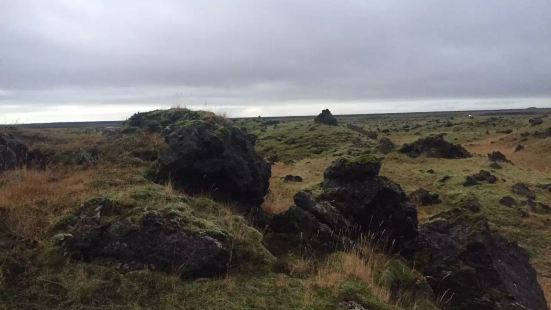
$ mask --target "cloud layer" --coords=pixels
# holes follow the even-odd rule
[[[348,105],[366,113],[377,110],[382,101],[390,110],[422,110],[456,108],[445,104],[463,98],[477,99],[481,102],[496,102],[497,98],[519,98],[505,107],[527,105],[530,98],[551,98],[551,2],[547,0],[448,0],[399,1],[385,0],[299,1],[295,0],[173,1],[82,0],[18,1],[0,0],[0,118],[29,113],[42,113],[38,120],[52,120],[51,110],[74,106],[124,111],[112,116],[121,117],[138,108],[177,105],[201,106],[206,104],[230,111],[236,116],[256,112],[277,113],[277,106],[286,106],[285,114],[302,114],[329,104],[337,110]],[[537,100],[541,106],[551,101]],[[434,107],[434,102],[441,102],[442,106]]]

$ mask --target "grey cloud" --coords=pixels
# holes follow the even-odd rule
[[[436,0],[414,1],[383,0],[303,1],[290,0],[182,1],[136,1],[0,0],[0,108],[9,104],[59,104],[90,101],[99,104],[149,102],[159,103],[212,101],[217,103],[272,104],[279,101],[354,101],[452,98],[551,97],[551,2],[547,0],[514,1],[510,0]]]

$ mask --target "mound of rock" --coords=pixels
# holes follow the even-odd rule
[[[507,158],[504,154],[499,151],[494,151],[491,153],[487,154],[487,156],[490,161],[497,162],[501,162],[510,163],[511,161],[507,159]]]
[[[466,186],[473,186],[479,184],[479,182],[483,182],[483,181],[487,182],[491,184],[495,183],[497,180],[497,176],[493,175],[488,171],[484,170],[481,170],[477,173],[466,177],[466,180],[463,185]]]
[[[16,168],[21,167],[26,164],[28,150],[26,145],[21,141],[16,139],[13,135],[6,133],[0,133],[0,172]]]
[[[529,119],[529,123],[531,126],[535,126],[539,125],[543,123],[543,120],[540,118],[531,118],[533,119]]]
[[[137,113],[130,117],[124,124],[127,127],[122,130],[134,131],[137,127],[148,131],[157,132],[170,131],[171,127],[181,122],[197,120],[221,124],[225,123],[226,120],[211,112],[203,111],[194,111],[183,108],[173,108],[175,109],[161,110],[157,110],[144,113]]]
[[[535,271],[529,263],[528,253],[516,244],[508,241],[500,235],[490,231],[487,221],[480,217],[469,215],[464,211],[458,208],[436,216],[419,228],[419,247],[417,261],[423,262],[422,272],[433,289],[436,296],[441,296],[444,309],[464,310],[479,309],[521,309],[544,310],[548,308],[542,290],[537,281],[537,276]]]
[[[302,182],[303,180],[302,176],[294,175],[289,174],[282,178],[284,182]]]
[[[362,236],[372,236],[378,241],[387,243],[394,251],[407,255],[411,253],[417,233],[417,215],[415,207],[408,202],[405,194],[398,184],[378,175],[381,164],[377,159],[363,157],[358,159],[341,158],[332,163],[325,171],[323,185],[320,193],[316,195],[308,192],[300,192],[295,195],[295,206],[284,213],[273,218],[271,226],[273,232],[295,242],[299,242],[308,248],[315,250],[331,251],[346,245]]]
[[[338,126],[338,122],[337,120],[328,109],[324,109],[321,113],[314,118],[314,122],[316,123],[334,126]]]
[[[395,145],[389,138],[385,137],[384,137],[379,140],[377,147],[378,152],[382,153],[383,154],[387,154],[391,152],[395,149]]]
[[[399,152],[404,153],[411,157],[417,157],[423,154],[429,157],[454,159],[471,157],[471,154],[459,144],[453,144],[445,140],[443,135],[437,135],[420,139],[410,144],[404,144],[399,150]]]
[[[427,189],[420,188],[415,191],[411,193],[410,192],[409,198],[411,201],[416,203],[419,205],[423,206],[437,204],[441,203],[441,201],[438,194],[425,190]]]
[[[522,183],[517,183],[512,186],[512,192],[519,195],[524,196],[529,199],[533,201],[536,197],[536,193],[527,186],[526,184]]]
[[[127,123],[133,126],[143,126],[148,129],[155,130],[164,127],[162,131],[168,146],[153,165],[149,175],[154,181],[163,184],[169,181],[176,187],[184,189],[187,193],[207,193],[218,200],[235,202],[246,210],[259,207],[263,200],[268,190],[271,168],[269,164],[255,152],[254,141],[250,135],[221,118],[211,113],[181,109],[135,114]]]
[[[125,214],[125,209],[109,199],[100,198],[84,203],[75,214],[60,226],[65,231],[53,237],[66,254],[73,258],[86,261],[93,261],[101,264],[114,265],[126,270],[142,269],[146,268],[166,272],[175,273],[184,277],[202,277],[219,275],[228,270],[231,254],[231,243],[229,237],[222,231],[213,229],[209,231],[201,221],[175,209],[149,210],[145,209],[133,210],[133,214]]]
[[[502,196],[504,197],[500,198],[499,203],[504,206],[509,207],[514,207],[518,205],[517,201],[513,198],[509,196]]]

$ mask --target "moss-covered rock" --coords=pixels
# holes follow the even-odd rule
[[[167,147],[160,155],[148,174],[155,182],[162,183],[171,182],[176,188],[182,188],[191,194],[206,193],[220,201],[233,201],[240,205],[246,210],[259,207],[267,193],[271,171],[269,164],[256,153],[252,137],[226,120],[209,112],[197,111],[192,111],[185,109],[170,109],[137,114],[130,118],[127,124],[131,126],[136,126],[163,133]],[[162,126],[162,130],[157,127]]]
[[[187,198],[168,195],[162,192],[160,187],[147,185],[129,190],[108,194],[112,198],[103,197],[89,200],[73,213],[67,216],[56,225],[56,233],[52,240],[65,254],[72,258],[105,265],[113,265],[125,270],[150,269],[173,273],[186,277],[200,277],[220,275],[236,268],[257,269],[269,269],[276,259],[262,246],[263,235],[248,225],[243,217],[231,214],[227,207],[218,204],[207,198]]]

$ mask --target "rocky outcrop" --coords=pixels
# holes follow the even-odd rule
[[[489,160],[495,162],[499,162],[510,163],[511,161],[507,159],[507,157],[502,153],[498,151],[494,151],[491,153],[487,154]]]
[[[542,291],[537,281],[536,273],[529,263],[529,258],[525,250],[497,234],[490,231],[487,221],[480,217],[469,215],[459,209],[454,210],[435,216],[427,223],[421,226],[419,232],[419,247],[417,261],[422,263],[421,269],[437,296],[441,296],[444,309],[464,310],[481,309],[521,309],[544,310],[548,308]]]
[[[404,144],[399,150],[399,152],[404,153],[411,157],[417,157],[424,154],[429,157],[442,158],[454,159],[471,157],[471,154],[459,144],[453,144],[445,140],[443,135],[437,135],[420,139],[410,144]]]
[[[477,173],[466,177],[466,180],[463,185],[465,186],[469,186],[478,185],[480,181],[481,182],[487,182],[491,184],[493,184],[498,181],[497,180],[497,176],[493,175],[488,171],[485,170],[481,170]]]
[[[184,189],[187,193],[206,193],[219,200],[235,202],[246,210],[259,207],[267,193],[271,171],[270,165],[255,152],[254,141],[248,134],[222,118],[207,112],[190,111],[185,109],[174,109],[166,111],[156,111],[138,114],[131,117],[127,124],[133,126],[142,126],[147,130],[162,131],[168,146],[153,165],[148,176],[158,183],[165,183],[169,181],[176,187]]]
[[[125,209],[109,199],[102,198],[89,201],[81,206],[75,214],[59,226],[63,232],[53,238],[68,256],[76,259],[117,266],[125,270],[142,269],[146,268],[166,272],[175,273],[184,277],[202,277],[220,275],[229,268],[231,248],[230,238],[222,231],[213,229],[209,230],[200,220],[173,209],[150,210],[146,208],[133,210],[132,214],[125,214]]]
[[[398,184],[378,175],[380,168],[380,161],[368,157],[357,159],[340,158],[325,170],[323,186],[320,193],[316,195],[306,192],[299,192],[295,197],[295,206],[286,212],[275,217],[270,228],[276,233],[299,241],[307,247],[324,250],[333,250],[342,246],[363,236],[371,236],[381,243],[385,243],[395,251],[406,255],[410,254],[417,234],[417,215],[415,207],[408,202],[405,194]]]
[[[335,126],[339,125],[337,120],[328,109],[324,109],[326,110],[322,110],[322,112],[314,118],[314,122],[316,123],[334,126]]]
[[[504,206],[509,207],[514,207],[518,205],[517,201],[513,198],[509,196],[502,196],[504,197],[500,198],[499,203]]]
[[[292,175],[290,174],[283,177],[282,180],[287,183],[288,182],[302,182],[303,180],[303,178],[302,177],[297,175]]]
[[[424,206],[430,205],[437,204],[441,203],[441,201],[438,194],[433,192],[427,191],[426,189],[420,188],[415,191],[411,193],[410,192],[409,198],[411,201],[416,203],[417,205]]]
[[[536,193],[527,186],[526,184],[522,183],[516,183],[511,187],[512,192],[518,195],[524,196],[529,199],[532,200],[536,199]]]
[[[0,172],[16,168],[21,167],[26,164],[28,150],[26,145],[21,141],[17,139],[12,135],[7,133],[0,133]]]
[[[529,119],[529,123],[531,126],[535,126],[539,125],[543,123],[543,120],[540,118],[531,118],[533,119]]]

